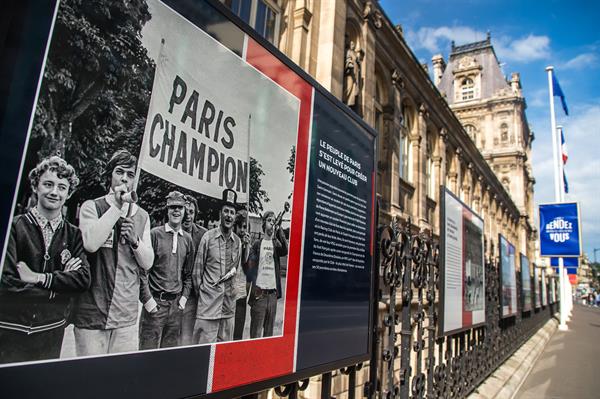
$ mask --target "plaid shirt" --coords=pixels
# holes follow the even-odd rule
[[[49,220],[44,216],[40,213],[36,206],[31,209],[31,213],[40,227],[42,231],[46,252],[48,251],[51,242],[54,234],[60,225],[63,219],[62,214],[59,214],[55,219]]]

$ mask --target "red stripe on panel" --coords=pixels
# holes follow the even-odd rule
[[[311,122],[312,86],[255,41],[248,37],[246,61],[300,100],[300,109],[294,178],[293,197],[287,276],[287,285],[285,298],[283,335],[278,337],[225,343],[216,345],[212,388],[214,392],[287,374],[293,372],[295,336],[296,331],[299,281],[302,246],[304,208],[306,197],[306,168],[308,160],[309,130]]]

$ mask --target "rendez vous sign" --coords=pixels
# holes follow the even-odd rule
[[[577,257],[581,255],[579,208],[577,203],[557,203],[555,204],[543,204],[539,206],[540,238],[540,248],[541,256],[546,256]]]

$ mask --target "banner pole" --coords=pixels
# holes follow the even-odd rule
[[[553,81],[552,75],[553,71],[553,66],[548,66],[546,69],[548,78],[550,107],[551,125],[551,135],[553,147],[554,164],[555,202],[561,203],[560,172],[560,163],[559,146],[560,140],[557,136],[557,131],[554,104]],[[560,292],[561,297],[559,314],[560,312],[560,317],[559,330],[563,331],[567,331],[568,327],[566,324],[566,283],[563,271],[564,271],[563,257],[559,257],[558,260],[559,270]]]
[[[249,114],[248,119],[248,139],[247,150],[248,148],[247,155],[248,164],[247,183],[247,206],[246,219],[247,231],[250,235],[250,224],[249,220],[250,206],[250,185],[251,163],[250,147],[251,131],[251,114]]]

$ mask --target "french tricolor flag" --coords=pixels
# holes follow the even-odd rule
[[[565,193],[569,193],[569,188],[565,170],[564,171],[564,166],[566,165],[568,158],[568,154],[567,145],[565,139],[564,132],[562,128],[560,128],[561,138],[561,153],[563,165],[563,175],[564,191]]]
[[[564,135],[564,132],[561,128],[561,149],[563,165],[566,165],[568,158],[568,152],[566,143]]]

